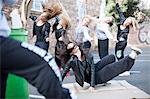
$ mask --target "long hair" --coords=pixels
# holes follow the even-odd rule
[[[65,30],[71,27],[69,20],[65,15],[61,14],[60,17],[55,17],[55,22],[52,27],[52,34],[56,29],[57,31],[57,26],[60,24],[63,28]]]
[[[71,25],[67,16],[63,14],[61,14],[60,17],[60,23],[63,27],[63,29],[67,29],[71,27]]]
[[[51,18],[51,13],[47,11],[48,12],[44,12],[42,13],[46,13],[45,18],[46,20],[50,20]],[[37,23],[40,19],[40,18],[39,16],[36,20]]]
[[[47,5],[42,4],[43,10],[43,12],[48,12],[50,14],[49,17],[50,19],[62,13],[62,9],[60,5],[61,4],[55,3],[57,4],[53,4],[51,7],[45,6]]]
[[[89,19],[89,24],[92,20],[92,17],[90,15],[86,15],[82,18],[82,22],[85,18]]]

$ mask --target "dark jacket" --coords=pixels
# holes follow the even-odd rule
[[[89,53],[85,55],[85,60],[81,62],[76,56],[73,56],[69,62],[68,63],[63,73],[62,74],[62,79],[64,79],[64,77],[65,77],[67,73],[70,69],[71,68],[73,69],[76,81],[79,85],[83,87],[84,83],[84,81],[88,83],[93,87],[95,86],[95,67],[93,57],[91,53]]]

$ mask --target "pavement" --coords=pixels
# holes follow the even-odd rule
[[[87,89],[91,86],[89,84],[85,84],[83,88],[81,87],[76,83],[72,83],[64,84],[63,86],[70,89],[71,90],[75,92],[76,92],[77,98],[78,99],[100,99],[98,98],[105,99],[111,99],[109,98],[114,99],[149,99],[150,97],[150,95],[149,95],[143,91],[132,85],[127,82],[128,81],[122,80],[112,80],[108,82],[108,85],[97,85],[95,89],[97,89],[93,92],[92,92]]]
[[[130,71],[115,78],[111,81],[109,82],[112,84],[105,86],[101,86],[101,85],[96,88],[96,92],[90,92],[87,90],[81,88],[77,85],[78,90],[79,88],[79,92],[76,93],[78,97],[78,99],[92,99],[90,98],[97,99],[135,99],[150,99],[150,61],[150,47],[145,47],[147,48],[142,47],[143,53],[137,58],[133,67]],[[75,79],[72,71],[70,72],[71,76],[69,76],[64,79],[63,86],[67,87],[72,90],[76,91],[74,88],[75,83]],[[44,97],[40,95],[39,94],[36,90],[36,88],[35,88],[30,85],[29,84],[30,95],[30,99],[44,99]],[[94,59],[95,62],[99,61],[98,53],[95,51],[93,51]],[[131,52],[130,48],[126,48],[125,53],[125,55],[127,55]],[[111,48],[109,53],[112,54],[114,53],[114,49],[112,48]]]

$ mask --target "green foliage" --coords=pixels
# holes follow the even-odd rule
[[[120,6],[122,11],[124,12],[125,16],[125,17],[134,16],[134,12],[140,8],[138,8],[139,0],[120,0]],[[106,15],[109,16],[113,14],[115,14],[116,19],[118,19],[119,16],[118,15],[115,9],[116,0],[106,0]]]
[[[115,8],[115,0],[106,0],[106,15],[109,15],[107,16],[112,15],[112,12],[113,14],[115,10],[114,6]]]
[[[137,5],[139,4],[139,0],[128,0],[127,5],[126,3],[127,9],[125,15],[128,16],[133,16],[135,11],[139,8],[138,7]]]

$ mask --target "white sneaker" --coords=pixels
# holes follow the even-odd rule
[[[136,52],[137,56],[138,55],[142,53],[142,50],[139,48],[132,46],[134,47],[131,47],[132,50]]]

